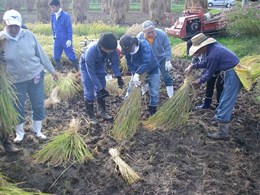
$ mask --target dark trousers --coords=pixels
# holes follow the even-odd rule
[[[215,74],[214,74],[210,80],[208,81],[207,82],[205,97],[211,99],[213,95],[215,86],[216,84],[216,92],[217,104],[219,103],[220,99],[223,89],[224,79],[223,81],[223,76],[219,74],[219,72]]]

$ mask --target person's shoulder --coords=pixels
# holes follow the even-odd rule
[[[70,17],[70,14],[67,12],[63,10],[62,9],[61,14],[62,14],[68,17]]]
[[[135,36],[139,39],[143,39],[144,38],[144,34],[142,30],[141,32],[140,32]]]

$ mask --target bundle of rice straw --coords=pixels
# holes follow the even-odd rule
[[[137,24],[134,24],[126,30],[126,34],[133,36],[137,36],[138,33],[142,31],[142,24],[141,24],[135,23]]]
[[[167,130],[176,129],[182,127],[187,122],[192,106],[191,100],[195,95],[195,91],[191,84],[193,77],[192,75],[188,75],[184,81],[184,82],[180,88],[176,91],[173,97],[168,100],[161,106],[157,112],[146,121],[143,122],[144,127],[150,130],[162,129]]]
[[[181,43],[177,45],[172,48],[172,54],[177,57],[183,57],[187,56],[187,44],[188,43],[185,42]]]
[[[119,88],[117,83],[117,79],[113,78],[113,79],[107,81],[106,84],[106,88],[109,92],[111,95],[116,96],[120,96],[124,93],[125,87],[127,87],[127,85],[126,85],[125,84],[123,89]],[[129,76],[125,76],[121,78],[124,80],[124,83],[129,83],[131,77]]]
[[[140,180],[140,178],[138,174],[124,161],[120,158],[120,154],[118,150],[114,148],[111,148],[109,151],[110,154],[118,167],[120,172],[122,176],[125,180],[126,181],[130,184],[134,183]]]
[[[6,40],[4,36],[1,36],[0,39],[0,127],[3,132],[3,133],[7,133],[12,134],[14,126],[18,123],[19,119],[19,115],[15,108],[13,104],[16,102],[17,98],[15,91],[14,91],[12,83],[8,77],[4,58],[4,46],[5,40]]]
[[[129,96],[124,102],[122,106],[119,110],[115,118],[114,123],[112,130],[112,136],[117,139],[120,140],[126,139],[132,137],[135,133],[139,124],[139,115],[141,108],[141,91],[140,87],[137,87],[133,86],[132,90]]]
[[[40,192],[39,190],[26,188],[24,189],[17,187],[17,184],[11,183],[7,181],[10,180],[1,173],[0,174],[0,194],[3,195],[48,195],[48,194]]]
[[[69,162],[74,163],[74,162],[83,163],[86,161],[86,158],[90,159],[94,159],[94,158],[87,148],[87,147],[84,141],[81,137],[77,132],[79,130],[80,124],[79,120],[75,119],[74,118],[70,124],[70,128],[64,133],[55,137],[49,142],[43,146],[43,148],[34,154],[35,161],[39,163],[44,163],[48,162],[49,164],[54,166],[65,165]]]

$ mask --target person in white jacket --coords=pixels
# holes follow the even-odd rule
[[[58,80],[58,76],[52,64],[32,32],[21,28],[22,24],[22,16],[17,10],[9,10],[4,13],[3,20],[5,25],[4,30],[0,32],[0,36],[5,36],[7,40],[4,49],[5,54],[4,58],[8,75],[13,84],[17,97],[17,102],[14,104],[16,109],[19,114],[19,124],[15,127],[16,135],[14,142],[19,142],[23,140],[25,132],[24,131],[25,114],[24,107],[27,93],[28,94],[32,109],[32,127],[38,139],[46,139],[46,136],[41,131],[42,121],[45,117],[44,100],[44,69],[45,69],[52,74],[54,80]]]

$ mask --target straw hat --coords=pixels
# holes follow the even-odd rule
[[[201,48],[205,46],[213,43],[217,41],[213,38],[209,38],[207,37],[202,33],[200,33],[191,38],[192,45],[189,50],[189,55],[191,55],[191,56],[195,53]]]

